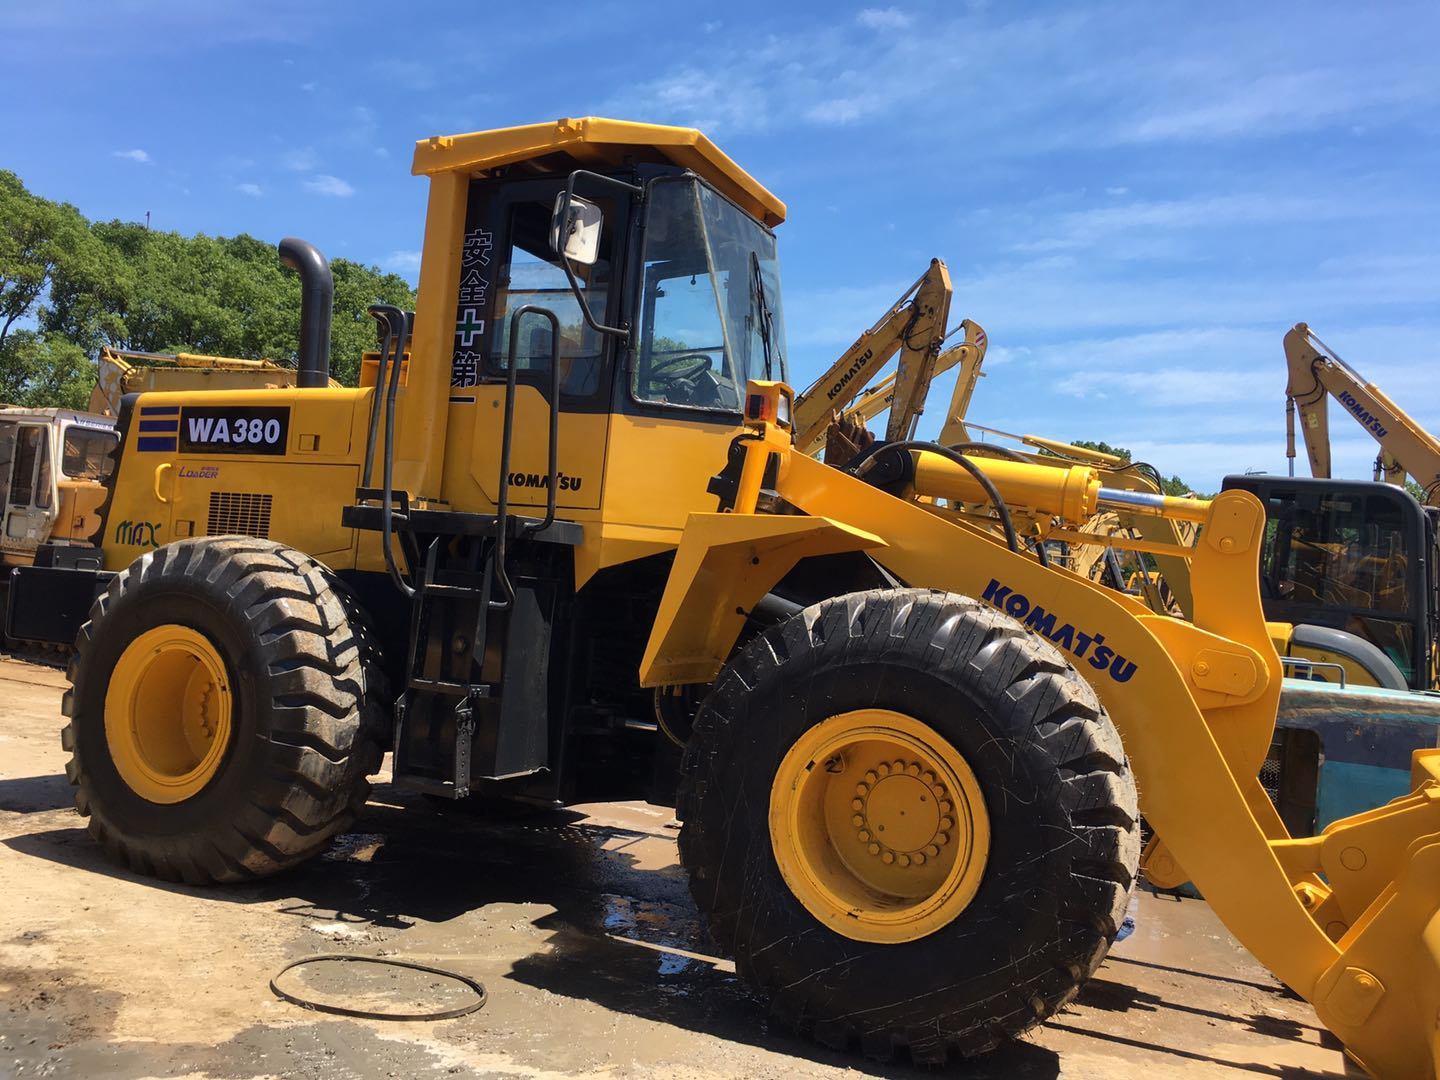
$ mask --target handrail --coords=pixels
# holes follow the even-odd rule
[[[559,368],[560,327],[557,316],[547,308],[526,304],[514,310],[510,318],[506,381],[506,399],[502,426],[494,562],[495,579],[503,594],[503,600],[490,600],[490,608],[507,611],[514,603],[515,591],[505,567],[508,536],[509,484],[518,366],[517,350],[520,321],[527,313],[545,317],[551,325],[550,371],[551,377],[547,512],[543,522],[526,526],[523,533],[528,535],[548,527],[554,521],[558,480],[558,430],[560,381]]]

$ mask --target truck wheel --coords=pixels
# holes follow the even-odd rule
[[[742,975],[769,995],[775,1014],[832,1047],[858,1045],[881,1059],[904,1047],[918,1063],[980,1053],[1029,1029],[1070,1001],[1104,957],[1124,916],[1138,861],[1137,795],[1118,734],[1092,691],[1055,648],[1007,617],[963,596],[919,590],[877,590],[826,600],[762,634],[731,660],[702,706],[682,766],[680,851],[697,903]]]
[[[61,735],[78,809],[110,857],[137,872],[198,884],[255,878],[293,866],[321,850],[362,808],[370,789],[366,777],[378,769],[386,715],[383,674],[357,604],[326,568],[304,554],[271,541],[246,537],[207,537],[168,544],[135,560],[97,599],[79,633],[63,710],[71,720]]]

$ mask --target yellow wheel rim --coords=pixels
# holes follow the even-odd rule
[[[105,700],[105,732],[112,760],[122,779],[136,795],[155,803],[174,804],[194,796],[216,775],[231,739],[233,702],[225,664],[208,638],[191,628],[169,623],[141,634],[127,647],[114,668]]]
[[[980,784],[960,753],[934,729],[911,717],[888,710],[867,709],[836,715],[808,730],[785,755],[773,781],[769,812],[770,835],[778,866],[789,888],[810,913],[833,930],[851,939],[892,944],[918,939],[952,922],[973,900],[983,876],[991,836]]]

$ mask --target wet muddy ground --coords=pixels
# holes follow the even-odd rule
[[[484,817],[435,806],[379,782],[366,816],[325,856],[300,870],[257,885],[204,889],[154,882],[110,866],[74,811],[58,742],[61,672],[0,659],[0,1076],[215,1077],[664,1077],[925,1076],[903,1062],[880,1066],[818,1048],[768,1024],[764,1006],[737,980],[731,963],[713,955],[676,858],[677,825],[669,811],[640,804],[608,804],[549,814]],[[1079,1001],[1026,1041],[980,1061],[953,1066],[946,1075],[977,1078],[1333,1077],[1347,1075],[1342,1055],[1305,1004],[1289,995],[1230,938],[1203,902],[1140,895],[1136,935],[1119,945]],[[391,957],[457,971],[485,983],[491,999],[481,1011],[442,1022],[387,1022],[322,1016],[279,1000],[269,990],[271,975],[290,961],[316,952]],[[464,1004],[466,988],[422,973],[344,963],[295,969],[282,986],[345,1005],[403,1011]]]

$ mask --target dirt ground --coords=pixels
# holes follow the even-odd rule
[[[732,964],[712,956],[676,858],[677,825],[668,811],[640,804],[613,804],[498,822],[435,807],[379,782],[366,815],[326,856],[295,872],[254,886],[199,889],[143,879],[109,865],[74,811],[58,742],[61,672],[0,659],[0,1076],[213,1077],[649,1077],[933,1076],[904,1064],[879,1067],[822,1049],[768,1025],[764,1008],[736,979]],[[1075,1005],[1015,1047],[949,1071],[967,1078],[1333,1077],[1347,1075],[1342,1055],[1305,1004],[1286,993],[1227,934],[1203,902],[1140,895],[1137,933],[1118,947]],[[311,1013],[277,999],[267,987],[272,974],[292,959],[321,952],[384,956],[441,966],[482,980],[491,997],[483,1011],[434,1023],[351,1020]],[[339,963],[290,973],[283,983],[338,1002],[396,1008],[464,1000],[463,989],[412,973]]]

